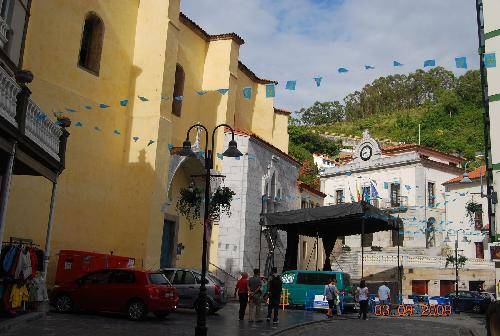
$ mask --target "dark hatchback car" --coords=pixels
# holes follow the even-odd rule
[[[50,301],[58,312],[65,313],[79,310],[102,311],[122,313],[126,313],[130,320],[142,320],[149,312],[153,312],[157,317],[162,318],[176,309],[179,299],[175,289],[162,273],[125,269],[105,269],[88,274],[74,281],[71,281],[55,286],[51,292]]]
[[[194,269],[166,268],[159,271],[163,273],[176,289],[179,295],[179,307],[184,308],[191,308],[198,309],[198,296],[201,283],[201,272]],[[225,283],[214,275],[208,272],[206,277],[207,299],[207,305],[205,308],[208,313],[214,313],[224,307],[227,301],[227,297]]]
[[[453,291],[444,297],[449,299],[452,305],[456,305],[460,311],[471,311],[475,313],[482,313],[486,311],[491,301],[489,299],[477,294],[477,293],[470,291],[458,291],[458,300],[456,295]]]

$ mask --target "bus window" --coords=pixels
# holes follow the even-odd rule
[[[335,274],[315,273],[303,273],[299,272],[297,276],[297,284],[310,285],[324,285],[328,284],[331,278],[335,278]]]

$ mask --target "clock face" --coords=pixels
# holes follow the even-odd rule
[[[372,148],[368,145],[366,145],[362,147],[360,151],[360,156],[363,161],[367,161],[371,158],[372,154]]]

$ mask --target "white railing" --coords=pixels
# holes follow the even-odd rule
[[[59,139],[62,133],[62,129],[50,120],[36,103],[29,99],[27,104],[25,134],[36,143],[55,159],[59,160],[59,147],[60,141]]]
[[[446,262],[446,257],[438,256],[412,255],[400,255],[400,265],[407,267],[425,267],[438,268],[442,269],[445,268]],[[391,254],[369,253],[371,254],[365,254],[363,260],[365,265],[389,266],[393,267],[397,266],[397,255]],[[488,260],[475,258],[471,258],[466,261],[464,268],[469,269],[475,269],[494,268],[494,263]],[[358,253],[358,264],[361,264],[361,253]],[[451,264],[447,267],[454,267]]]
[[[8,41],[8,37],[7,35],[10,29],[10,28],[3,17],[0,16],[0,48],[3,48]]]
[[[3,118],[7,120],[12,124],[17,127],[16,116],[16,97],[20,90],[20,88],[15,81],[4,69],[0,67],[0,114]]]

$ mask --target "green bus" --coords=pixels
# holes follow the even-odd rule
[[[340,292],[344,294],[344,298],[351,296],[351,282],[350,275],[346,273],[337,271],[320,271],[298,270],[284,271],[281,277],[283,284],[283,289],[288,291],[288,303],[291,305],[302,305],[306,306],[307,302],[305,302],[314,300],[315,295],[323,295],[325,287],[329,282],[331,278],[335,278],[337,282],[337,287]],[[267,286],[265,285],[263,289],[267,292]]]

